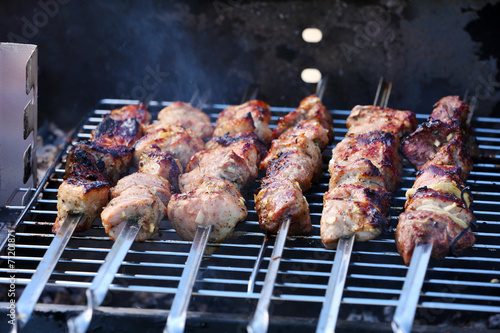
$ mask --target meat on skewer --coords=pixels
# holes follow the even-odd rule
[[[417,171],[417,178],[412,188],[407,191],[406,195],[405,212],[400,214],[396,234],[396,244],[399,252],[406,264],[410,263],[415,246],[420,243],[433,243],[432,257],[439,259],[450,253],[457,254],[474,244],[475,238],[470,228],[476,221],[470,209],[471,199],[465,188],[465,182],[473,166],[473,161],[466,147],[471,147],[473,154],[477,151],[477,144],[471,134],[471,129],[468,123],[470,108],[456,96],[447,96],[434,105],[434,109],[427,122],[423,124],[413,133],[404,140],[401,150]]]
[[[401,163],[398,149],[401,138],[413,131],[417,126],[416,116],[411,112],[373,106],[355,106],[347,120],[348,134],[332,151],[332,157],[329,164],[329,170],[331,177],[329,184],[329,189],[324,196],[323,212],[321,219],[321,236],[323,244],[328,248],[335,248],[340,238],[354,235],[357,241],[366,241],[375,238],[388,228],[388,214],[393,191],[397,189],[401,176]]]
[[[206,150],[194,155],[186,169],[187,172],[180,177],[180,188],[182,193],[173,195],[167,208],[169,219],[179,235],[184,239],[193,240],[199,226],[206,226],[211,225],[210,242],[222,242],[231,234],[237,224],[245,219],[248,212],[241,192],[256,178],[258,171],[257,167],[266,151],[265,144],[271,140],[271,132],[269,128],[270,112],[269,105],[260,101],[250,101],[241,105],[232,106],[224,110],[219,114],[214,131],[215,137],[205,145]]]
[[[143,133],[143,128],[150,119],[149,113],[142,104],[126,106],[120,109],[112,110],[108,116],[92,131],[90,142],[79,143],[72,148],[67,157],[65,179],[59,187],[57,199],[57,206],[58,214],[52,229],[54,233],[58,231],[63,222],[69,214],[83,214],[86,218],[82,220],[75,230],[81,232],[88,230],[93,222],[97,218],[109,199],[110,186],[114,185],[118,178],[128,171],[132,155],[130,148]]]
[[[261,227],[271,232],[277,232],[281,223],[286,219],[290,219],[289,235],[302,235],[309,234],[312,230],[308,203],[303,193],[309,189],[319,178],[322,172],[323,162],[321,152],[333,139],[333,122],[332,117],[316,95],[312,95],[302,100],[298,108],[284,117],[279,119],[277,127],[273,132],[273,141],[266,157],[260,164],[260,168],[266,170],[266,176],[262,179],[260,191],[255,197],[255,206]]]
[[[139,171],[123,178],[111,190],[112,199],[102,212],[101,217],[103,226],[112,239],[116,239],[125,225],[132,220],[142,225],[135,241],[145,241],[155,235],[158,231],[159,223],[167,213],[167,207],[173,192],[179,190],[179,177],[183,170],[183,163],[187,163],[194,154],[203,147],[203,141],[190,129],[175,125],[171,125],[172,121],[168,121],[167,117],[166,108],[161,120],[154,129],[134,144],[134,164],[138,166]],[[190,107],[183,109],[184,125],[199,124],[197,120],[201,111]]]

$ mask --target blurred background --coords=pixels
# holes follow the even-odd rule
[[[394,84],[389,106],[429,114],[434,102],[448,94],[476,96],[479,102],[476,115],[500,116],[500,84],[499,65],[500,1],[437,1],[254,1],[232,0],[202,1],[119,0],[97,1],[55,0],[21,1],[3,0],[0,9],[0,41],[37,44],[39,49],[39,125],[52,122],[65,131],[69,131],[103,98],[143,99],[157,90],[155,100],[189,100],[196,89],[212,92],[209,103],[239,103],[248,84],[260,85],[259,98],[274,106],[297,106],[301,99],[315,90],[315,81],[321,76],[329,76],[324,102],[329,109],[350,109],[357,104],[372,104],[379,78],[383,76]]]

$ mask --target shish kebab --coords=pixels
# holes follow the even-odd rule
[[[395,110],[387,107],[388,91],[381,100],[382,107],[377,107],[378,92],[373,106],[355,106],[346,121],[348,131],[345,137],[332,151],[332,157],[329,164],[330,179],[329,189],[324,196],[323,211],[320,224],[322,241],[326,248],[331,249],[337,247],[335,258],[316,332],[334,331],[337,320],[344,286],[354,241],[367,241],[375,238],[387,230],[389,226],[388,216],[393,193],[398,187],[402,170],[398,149],[402,138],[414,130],[418,126],[414,112]],[[391,85],[386,83],[386,91],[390,90]]]
[[[215,242],[222,242],[229,236],[238,223],[245,220],[248,212],[241,192],[246,190],[258,175],[258,165],[265,154],[271,138],[269,123],[271,116],[269,105],[261,101],[252,100],[241,105],[230,106],[220,113],[215,124],[214,136],[206,145],[206,150],[195,154],[189,163],[185,173],[179,179],[181,193],[173,195],[167,208],[169,220],[180,236],[184,239],[193,241],[167,320],[164,332],[183,332],[191,293],[208,240]]]
[[[475,238],[470,225],[475,225],[476,220],[470,208],[472,201],[470,193],[465,183],[473,167],[473,159],[478,153],[477,143],[471,132],[470,121],[472,115],[471,108],[457,96],[447,96],[437,102],[428,120],[402,142],[401,151],[414,167],[417,172],[417,177],[412,187],[406,193],[407,200],[404,207],[405,211],[400,214],[396,232],[396,246],[405,263],[409,267],[392,323],[393,331],[398,332],[410,332],[429,260],[431,256],[436,259],[442,259],[449,253],[456,255],[474,244]]]
[[[213,130],[208,115],[186,103],[180,102],[175,102],[160,111],[157,123],[145,127],[146,134],[134,144],[134,152],[132,162],[138,171],[120,179],[111,190],[111,200],[102,211],[101,216],[102,223],[112,240],[116,240],[93,280],[90,288],[86,290],[87,306],[84,312],[68,321],[69,332],[85,332],[90,324],[95,308],[101,304],[105,297],[111,283],[130,247],[134,241],[144,241],[155,235],[158,230],[159,223],[166,214],[166,208],[172,194],[178,187],[178,178],[188,161],[195,153],[203,148],[203,139],[196,134],[199,133],[204,137],[209,136]],[[196,133],[189,128],[197,129]]]
[[[269,324],[269,307],[281,257],[287,236],[306,235],[312,231],[309,206],[303,192],[307,191],[314,182],[318,180],[323,168],[322,151],[334,138],[332,117],[317,95],[312,95],[303,99],[297,109],[283,117],[279,118],[277,127],[273,132],[273,141],[269,152],[260,165],[261,169],[266,169],[266,175],[261,181],[261,187],[255,198],[255,206],[259,219],[259,224],[269,232],[278,232],[262,290],[254,315],[246,329],[250,332],[266,332]],[[325,80],[318,87],[319,92],[324,91]]]
[[[111,110],[109,115],[93,130],[90,142],[77,143],[68,154],[64,179],[58,190],[57,203],[58,214],[52,230],[56,234],[54,238],[19,300],[16,307],[19,330],[27,323],[40,296],[62,253],[74,231],[85,231],[89,229],[93,221],[97,218],[109,199],[110,186],[115,183],[118,177],[126,173],[130,164],[132,154],[130,148],[144,134],[144,127],[149,123],[150,117],[145,105],[141,103],[137,105],[129,105],[119,109]]]

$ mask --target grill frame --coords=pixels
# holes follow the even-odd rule
[[[473,127],[478,140],[481,154],[467,182],[474,197],[474,211],[478,221],[476,245],[459,257],[447,257],[442,261],[431,260],[423,286],[415,321],[416,326],[436,327],[445,320],[453,321],[453,313],[459,311],[470,317],[488,317],[500,311],[500,283],[492,283],[492,278],[500,279],[500,257],[494,252],[500,249],[500,220],[495,220],[500,199],[500,137],[500,119],[483,117],[473,118]],[[319,183],[306,193],[311,209],[311,217],[314,227],[312,236],[287,240],[271,304],[271,329],[285,325],[306,323],[313,329],[319,314],[336,250],[327,250],[320,244],[319,229],[323,194],[328,188],[327,166],[331,156],[331,148],[342,139],[347,131],[344,122],[350,111],[342,110],[331,110],[335,128],[335,143],[323,151],[324,172]],[[247,220],[236,228],[235,237],[222,244],[214,254],[205,256],[198,275],[190,305],[187,325],[200,319],[210,322],[213,315],[222,313],[239,327],[245,327],[255,307],[263,282],[275,238],[270,239],[252,294],[246,293],[246,286],[264,235],[258,224],[252,196],[258,188],[258,180],[246,196],[249,213]],[[191,243],[180,239],[165,218],[160,225],[161,237],[141,244],[133,244],[111,286],[107,298],[99,310],[111,317],[121,311],[130,314],[138,306],[142,315],[164,321],[175,292]],[[348,327],[352,320],[360,320],[360,327],[369,327],[376,318],[381,328],[390,329],[389,323],[398,300],[407,270],[395,247],[393,232],[366,243],[355,243],[344,290],[338,325]],[[50,229],[56,215],[56,193],[64,172],[65,153],[61,160],[55,161],[55,171],[49,175],[40,195],[16,228],[16,256],[8,257],[4,251],[0,258],[0,288],[7,288],[12,271],[7,268],[6,259],[15,260],[17,293],[26,285],[53,238]],[[86,234],[74,234],[58,263],[39,302],[52,293],[83,294],[113,244],[97,220]],[[91,131],[111,109],[138,102],[130,100],[104,99],[82,122],[73,136],[72,144],[89,138]],[[395,227],[405,199],[404,192],[413,185],[415,171],[405,163],[400,188],[396,193],[391,210],[391,226]],[[67,312],[82,311],[83,296],[61,302]],[[230,105],[215,104],[204,107],[214,123],[219,112]],[[278,117],[295,109],[286,107],[271,107],[273,129]],[[61,305],[50,304],[38,304],[36,310],[61,312]],[[149,105],[153,115],[172,102],[153,102]],[[11,211],[22,211],[24,206],[10,203],[6,208]],[[417,118],[421,123],[429,116],[417,113]],[[150,270],[142,274],[145,262]],[[19,195],[31,189],[19,189]],[[2,303],[2,310],[9,304]]]

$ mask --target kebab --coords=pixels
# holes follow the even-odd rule
[[[182,193],[173,195],[167,208],[169,219],[179,236],[193,242],[167,320],[164,332],[183,331],[191,293],[203,254],[207,249],[207,243],[209,239],[213,242],[222,242],[231,234],[237,224],[245,219],[248,213],[242,194],[258,175],[258,165],[265,154],[267,145],[271,139],[272,133],[268,126],[271,116],[269,105],[261,101],[252,100],[242,104],[228,107],[219,114],[214,131],[215,137],[205,145],[206,150],[195,154],[187,166],[186,171],[179,179],[179,185]]]
[[[477,151],[468,121],[470,112],[470,107],[456,96],[449,96],[443,98],[434,105],[434,109],[427,122],[423,124],[402,143],[401,151],[414,167],[417,172],[417,177],[412,188],[406,192],[405,210],[400,216],[396,231],[396,244],[399,252],[407,265],[410,263],[415,246],[420,243],[433,243],[432,256],[436,259],[441,259],[449,253],[457,254],[474,244],[475,239],[470,227],[476,221],[470,209],[472,200],[464,185],[473,167],[473,161],[469,152]]]
[[[138,105],[129,105],[119,109],[112,110],[108,116],[93,130],[89,142],[82,142],[75,145],[68,154],[64,179],[58,190],[57,203],[58,214],[52,230],[56,234],[52,242],[38,266],[35,273],[18,301],[16,309],[18,316],[20,329],[27,323],[40,296],[56,264],[74,231],[84,231],[89,228],[109,199],[110,184],[114,184],[118,176],[126,172],[130,164],[132,155],[130,149],[131,145],[143,134],[144,128],[151,118],[146,108],[142,103]]]
[[[473,159],[478,153],[477,142],[471,134],[470,120],[472,115],[470,107],[457,96],[449,96],[443,98],[434,105],[434,109],[427,121],[403,141],[401,151],[418,172],[413,186],[406,193],[405,211],[400,215],[396,231],[396,246],[404,261],[409,267],[392,323],[393,330],[410,333],[430,256],[440,260],[450,253],[457,254],[474,244],[475,238],[469,226],[475,225],[476,220],[470,209],[472,201],[468,188],[464,185],[473,166]]]
[[[183,102],[176,102],[160,111],[158,123],[146,127],[146,134],[134,144],[133,164],[138,167],[138,171],[119,180],[111,190],[111,200],[101,213],[101,219],[106,232],[115,242],[104,263],[100,268],[90,287],[86,292],[87,298],[87,309],[78,316],[69,320],[68,325],[70,332],[85,332],[89,325],[95,308],[101,304],[104,299],[110,284],[133,241],[144,241],[155,235],[158,230],[159,223],[167,213],[167,206],[172,194],[178,187],[178,178],[182,171],[185,164],[197,151],[203,147],[203,140],[194,133],[191,129],[176,125],[169,120],[167,116],[182,114],[182,126],[195,126],[199,130],[204,128],[206,134],[212,131],[209,118],[200,117],[201,111]]]

